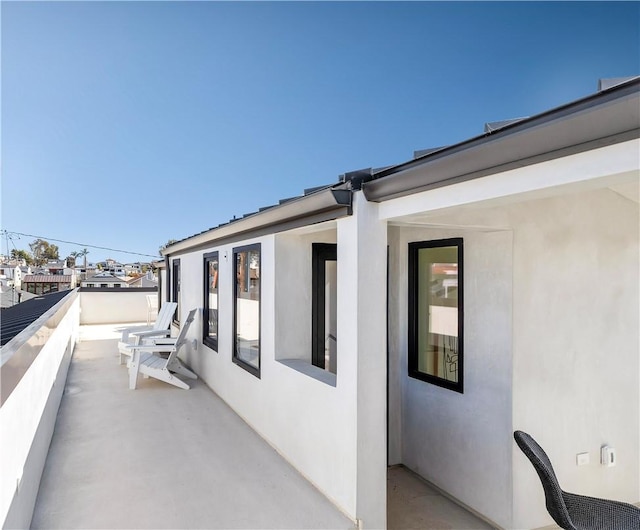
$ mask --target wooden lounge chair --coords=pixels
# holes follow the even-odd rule
[[[128,347],[132,352],[132,358],[129,362],[129,386],[131,390],[136,388],[138,373],[148,377],[152,377],[184,389],[191,388],[187,384],[176,376],[174,372],[193,379],[197,379],[197,375],[185,367],[177,357],[179,349],[187,342],[186,337],[189,328],[195,317],[196,309],[192,309],[183,325],[177,338],[171,339],[164,338],[150,339],[144,344],[129,345]],[[166,359],[159,355],[169,353]]]
[[[132,353],[129,346],[142,343],[145,338],[158,337],[166,337],[170,335],[170,326],[172,319],[177,307],[177,303],[173,302],[164,302],[159,312],[156,320],[153,326],[140,326],[129,328],[123,330],[121,339],[118,345],[118,349],[120,354],[120,364],[123,364],[125,355],[131,357]]]

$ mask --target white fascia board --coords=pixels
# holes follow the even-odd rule
[[[542,191],[553,194],[555,188],[618,176],[622,179],[640,177],[640,139],[632,140],[523,167],[494,174],[487,176],[421,192],[380,203],[378,212],[381,220],[390,219],[482,202],[510,198]]]

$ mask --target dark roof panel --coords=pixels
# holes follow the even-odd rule
[[[279,200],[277,204],[268,205],[260,208],[254,212],[247,213],[241,216],[234,218],[203,231],[193,234],[171,244],[173,245],[183,242],[194,237],[227,225],[247,218],[292,201],[300,199],[326,189],[339,186],[344,182],[344,179],[339,179],[339,181],[332,183],[305,189],[302,195],[284,198]]]
[[[22,280],[23,283],[43,282],[46,283],[71,283],[71,275],[56,275],[38,274],[35,275],[26,275]]]
[[[65,290],[39,296],[8,308],[0,308],[0,341],[3,346],[26,328],[66,296],[74,291],[69,290]]]

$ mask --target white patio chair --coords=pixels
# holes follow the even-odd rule
[[[172,319],[177,307],[177,303],[173,302],[164,302],[159,312],[156,320],[153,326],[140,326],[129,328],[123,330],[121,339],[118,344],[118,348],[120,356],[120,364],[123,364],[125,356],[131,356],[132,354],[129,345],[139,344],[143,342],[145,338],[158,337],[167,337],[170,333],[170,326]]]
[[[149,343],[132,345],[127,346],[132,352],[132,357],[129,363],[129,389],[136,389],[138,374],[140,373],[148,377],[152,377],[183,389],[189,389],[189,386],[172,372],[197,380],[197,375],[183,365],[177,357],[179,349],[187,342],[186,337],[189,328],[195,317],[196,309],[192,309],[183,325],[179,334],[175,339],[149,339]],[[170,353],[167,359],[160,357],[162,353]]]

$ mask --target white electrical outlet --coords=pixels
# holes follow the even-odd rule
[[[612,467],[616,465],[617,461],[617,456],[615,448],[606,445],[601,447],[601,464],[607,467]]]
[[[590,461],[590,457],[588,452],[583,452],[585,453],[580,453],[576,455],[576,464],[579,466],[588,465]]]

